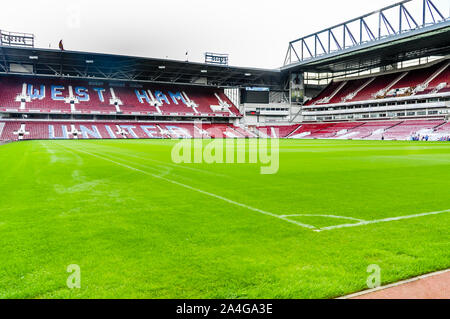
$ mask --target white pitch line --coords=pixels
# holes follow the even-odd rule
[[[304,228],[316,230],[317,228],[313,226],[297,222],[266,211],[261,210],[229,199],[197,188],[169,179],[125,164],[112,160],[106,157],[95,154],[82,150],[80,150],[65,146],[61,145],[62,147],[87,154],[110,162],[115,164],[144,174],[167,182],[208,196],[219,199],[228,203],[241,207],[269,216],[279,219],[284,221]]]
[[[290,217],[321,217],[326,218],[343,219],[352,220],[360,222],[367,222],[364,220],[351,217],[343,216],[330,215],[312,214],[296,214],[294,215],[283,215],[279,217],[283,217],[285,218]]]
[[[316,232],[320,232],[343,228],[358,227],[366,225],[409,219],[433,215],[436,215],[450,212],[450,209],[441,211],[395,217],[369,221],[366,221],[350,217],[327,215],[314,215],[310,214],[292,215],[278,215],[255,208],[229,199],[185,184],[157,175],[145,171],[110,159],[106,157],[101,156],[85,151],[61,145],[62,147],[87,154],[113,163],[120,166],[154,177],[179,186],[222,200],[229,203],[269,216],[291,223],[304,228],[310,229]],[[297,217],[295,216],[327,217],[360,221],[359,223],[351,224],[344,224],[320,228],[310,225],[297,222],[289,219],[288,217]]]
[[[367,221],[366,221],[354,224],[345,224],[333,226],[325,227],[316,230],[316,232],[318,232],[343,228],[357,227],[367,225],[380,223],[387,222],[403,220],[408,219],[417,218],[426,216],[442,214],[450,212],[450,208],[449,210],[447,210],[418,214],[403,216],[389,218]]]
[[[157,175],[162,177],[167,175],[171,173],[173,169],[168,166],[164,166],[160,165],[153,167],[151,167],[151,166],[139,163],[134,163],[134,164],[152,171],[155,171],[161,174]],[[115,159],[122,160],[122,159],[112,155],[108,152],[108,156],[113,159]],[[75,154],[75,156],[79,156],[76,152],[75,150],[71,149],[71,152]],[[161,172],[164,168],[166,170],[162,175]],[[159,169],[155,167],[159,167],[161,169]],[[115,151],[114,154],[117,154]]]
[[[228,176],[223,174],[212,172],[206,170],[190,167],[180,165],[161,161],[150,158],[129,154],[130,153],[123,154],[117,151],[118,150],[124,150],[119,147],[111,146],[109,146],[107,151],[105,152],[121,155],[123,155],[135,158],[149,161],[161,164],[163,166],[167,165],[178,168],[183,169],[199,172],[205,174],[213,175],[228,178]],[[113,147],[114,151],[108,149]]]

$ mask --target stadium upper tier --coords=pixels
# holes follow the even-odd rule
[[[315,98],[306,103],[307,108],[317,108],[323,105],[346,104],[356,102],[368,102],[388,98],[392,98],[410,96],[422,96],[426,94],[431,94],[450,93],[450,60],[446,60],[427,67],[369,77],[349,80],[333,81]]]
[[[108,83],[100,81],[79,81],[60,79],[51,79],[16,77],[1,77],[0,82],[0,112],[47,113],[95,114],[151,115],[172,116],[223,117],[241,117],[240,112],[220,89],[192,86],[176,86],[152,84],[124,83]]]

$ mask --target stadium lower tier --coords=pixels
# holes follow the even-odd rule
[[[182,123],[168,123],[122,122],[118,123],[108,122],[30,122],[12,121],[0,122],[0,140],[13,140],[54,139],[162,139],[195,138],[238,138],[255,137],[253,135],[232,125],[224,124],[206,124]]]
[[[407,140],[424,139],[432,141],[448,141],[450,137],[450,123],[443,120],[420,120],[328,123],[299,124],[286,126],[269,126],[254,128],[245,128],[229,124],[180,123],[176,122],[171,123],[135,122],[98,122],[30,121],[3,120],[0,124],[0,140],[15,141],[19,140],[48,139],[168,139],[191,138],[254,138],[259,137],[268,138],[314,139],[391,140]]]
[[[432,141],[448,140],[450,136],[450,123],[443,120],[407,120],[405,121],[348,122],[334,123],[323,123],[303,124],[297,125],[291,132],[286,131],[285,127],[279,129],[279,127],[264,127],[263,132],[269,132],[268,136],[273,138],[275,137],[297,139],[320,139],[365,140],[405,140],[424,139]]]

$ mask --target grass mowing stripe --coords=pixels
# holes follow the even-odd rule
[[[450,207],[450,199],[445,194],[449,184],[450,146],[408,142],[376,142],[330,141],[326,143],[284,140],[280,142],[280,172],[272,176],[261,176],[256,166],[197,164],[189,167],[226,174],[228,179],[172,167],[166,169],[152,161],[135,159],[131,155],[172,163],[170,156],[175,141],[35,141],[15,143],[0,148],[1,167],[0,172],[0,298],[97,298],[205,299],[334,298],[367,289],[367,265],[377,264],[382,271],[381,284],[385,285],[450,267],[449,214],[319,232],[301,228],[166,182],[87,154],[65,148],[60,145],[88,151],[124,164],[229,198],[299,222],[314,225],[318,229],[340,224],[359,224],[357,220],[295,215],[308,214],[348,217],[369,221],[442,210]],[[82,289],[68,290],[66,266],[70,264],[78,264],[82,271]],[[307,152],[316,149],[324,152]]]
[[[250,206],[242,203],[237,202],[219,195],[208,192],[182,183],[142,170],[129,165],[118,162],[103,156],[98,155],[93,153],[82,150],[75,149],[65,146],[61,146],[75,151],[84,153],[110,162],[115,164],[147,175],[167,182],[190,190],[195,191],[214,198],[219,199],[228,203],[245,208],[249,210],[273,217],[298,226],[309,229],[316,230],[316,227],[311,225],[305,224],[291,220],[269,212],[256,208]]]
[[[182,169],[198,172],[204,174],[212,175],[227,178],[229,178],[229,176],[222,174],[201,169],[189,167],[185,166],[161,161],[150,158],[135,155],[127,153],[125,154],[119,151],[124,151],[124,149],[116,146],[102,146],[103,149],[110,148],[114,149],[114,151],[110,150],[108,150],[105,152],[119,154],[123,156],[127,156],[148,161],[149,161],[160,164],[165,167],[169,166],[177,168]],[[144,154],[149,155],[148,154],[144,152],[139,152]],[[89,144],[84,144],[87,145]]]
[[[110,147],[115,150],[110,150],[109,147],[102,146],[101,154],[105,155],[107,154],[111,157],[115,157],[110,154],[113,154],[122,156],[119,160],[124,160],[123,158],[124,156],[142,160],[146,162],[150,162],[155,163],[153,166],[161,168],[168,170],[173,170],[173,168],[189,170],[190,171],[199,173],[205,175],[210,175],[219,177],[224,178],[230,178],[229,176],[212,172],[206,170],[187,167],[181,165],[173,164],[165,162],[139,156],[134,155],[120,151],[124,151],[123,149],[116,147]],[[149,168],[155,170],[156,169],[148,165],[140,164],[133,161],[133,164],[143,167]],[[179,175],[177,174],[171,173],[174,175]],[[182,176],[185,178],[187,176]]]
[[[154,167],[147,165],[137,163],[133,163],[133,164],[159,173],[161,172],[161,169],[158,169],[157,167],[166,169],[171,170],[171,168],[167,166],[159,165],[158,165]],[[70,149],[68,150],[76,156],[79,157],[79,156],[76,149]],[[116,157],[112,155],[108,154],[109,158],[111,159],[111,158],[115,160],[123,160],[123,159]],[[168,174],[169,174],[169,172],[165,172],[165,173],[161,175],[162,174],[158,175],[158,176],[162,177]],[[177,174],[172,173],[172,175],[176,175]],[[103,156],[105,156],[104,152],[103,154],[102,152]],[[68,148],[66,147],[65,147],[66,149]]]
[[[418,214],[403,216],[393,217],[382,219],[369,221],[346,216],[311,214],[280,215],[278,215],[255,208],[226,198],[209,192],[204,191],[188,185],[171,180],[170,181],[180,186],[206,194],[210,196],[215,197],[236,205],[274,217],[278,218],[291,223],[307,228],[311,229],[317,232],[327,231],[336,229],[354,227],[359,227],[367,225],[401,220],[422,217],[450,212],[450,210]],[[351,220],[358,221],[358,223],[350,224],[341,224],[319,228],[313,225],[298,222],[290,219],[292,217],[319,217]],[[131,157],[147,160],[146,158],[130,155],[132,154],[125,154]],[[134,163],[134,164],[154,170],[157,170],[145,165]],[[108,155],[116,160],[120,160],[125,161],[125,160],[110,155]],[[163,179],[167,179],[159,175],[155,175],[153,176]],[[117,164],[114,160],[108,159],[108,160]],[[118,154],[116,151],[112,153]],[[157,163],[161,161],[153,161]],[[154,160],[148,159],[152,161]]]

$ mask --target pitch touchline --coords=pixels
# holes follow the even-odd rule
[[[91,153],[86,151],[74,149],[73,148],[61,145],[63,147],[87,154],[110,162],[115,164],[147,175],[173,184],[190,190],[198,192],[211,197],[216,198],[231,204],[241,207],[269,216],[279,219],[284,221],[304,228],[316,230],[317,228],[313,226],[297,222],[266,211],[243,204],[221,196],[175,181],[140,169],[118,162],[110,159],[106,157]]]

